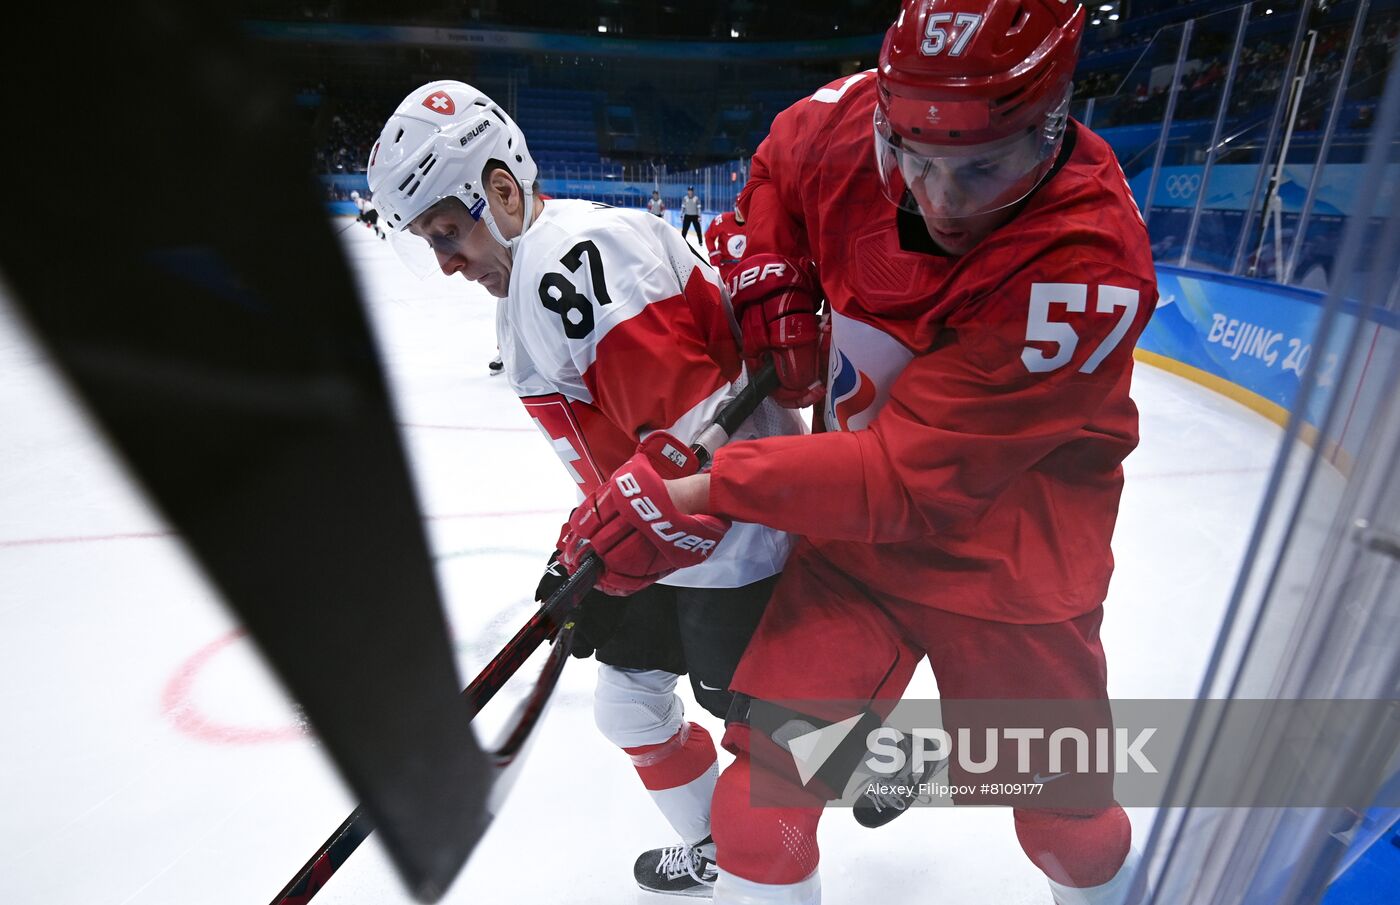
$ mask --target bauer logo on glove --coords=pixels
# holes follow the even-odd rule
[[[616,476],[614,482],[625,498],[630,498],[631,505],[643,521],[650,523],[650,528],[662,541],[669,543],[682,550],[692,550],[701,557],[706,557],[716,545],[717,541],[690,534],[681,529],[670,530],[674,527],[670,521],[662,519],[663,513],[646,495],[638,496],[643,492],[637,480],[630,472]]]
[[[632,457],[574,511],[559,538],[560,559],[572,574],[590,550],[602,560],[603,572],[597,587],[614,596],[631,594],[676,571],[705,562],[730,527],[728,520],[706,515],[688,515],[677,510],[663,482],[697,472],[697,459],[676,438],[662,431],[650,434]]]
[[[791,260],[776,254],[764,253],[745,259],[729,284],[731,304],[742,334],[742,352],[745,364],[751,374],[758,373],[769,358],[774,362],[779,385],[771,397],[786,408],[802,408],[816,403],[826,394],[823,381],[826,371],[821,310],[822,294],[810,263]]]
[[[769,276],[782,277],[789,267],[788,263],[782,260],[749,267],[741,270],[730,280],[730,290],[732,295],[744,289]]]

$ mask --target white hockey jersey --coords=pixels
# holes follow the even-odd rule
[[[516,245],[508,296],[499,302],[497,312],[498,342],[507,378],[583,493],[594,490],[635,451],[640,438],[662,429],[689,443],[746,380],[738,354],[737,328],[717,274],[671,226],[640,211],[617,209],[590,202],[550,199]],[[738,587],[778,573],[792,543],[785,534],[757,525],[737,522],[705,563],[674,573],[662,583],[685,587]],[[769,401],[734,434],[736,439],[800,433],[805,429],[798,415]]]

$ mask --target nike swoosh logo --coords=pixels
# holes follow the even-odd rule
[[[701,689],[708,691],[721,691],[722,689],[718,687],[711,686],[706,683],[703,680],[699,682]]]
[[[1037,772],[1033,778],[1033,782],[1040,784],[1048,783],[1068,775],[1068,772],[1063,772],[1054,774],[1047,776],[1042,776]]]

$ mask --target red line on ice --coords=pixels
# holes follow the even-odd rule
[[[176,532],[168,531],[159,532],[125,533],[91,536],[48,537],[5,540],[0,540],[0,549],[30,546],[49,546],[54,545],[168,538],[178,536]],[[557,515],[561,513],[561,509],[557,507],[548,509],[458,513],[424,516],[424,521],[431,521],[478,518],[498,518],[518,516]]]
[[[493,427],[458,425],[448,425],[401,423],[400,427],[414,429],[494,432],[505,432],[538,433],[537,429],[529,427]]]
[[[123,533],[95,536],[80,536],[0,540],[0,548],[5,548],[27,546],[39,546],[76,543],[85,543],[107,541],[140,540],[170,537],[174,536],[174,532],[167,531],[153,532]]]
[[[546,509],[472,513],[446,514],[425,516],[425,520],[430,521],[473,518],[493,518],[519,516],[554,515],[566,515],[560,507]]]

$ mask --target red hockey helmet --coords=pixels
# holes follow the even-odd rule
[[[897,203],[939,217],[973,216],[1013,204],[1025,197],[1051,167],[1065,125],[1072,78],[1084,22],[1083,6],[1073,0],[905,0],[899,18],[886,34],[878,63],[875,132],[877,159],[887,195]],[[931,181],[925,194],[920,184]]]

